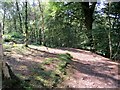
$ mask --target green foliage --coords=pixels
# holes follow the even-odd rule
[[[44,87],[51,87],[49,88],[53,87],[57,87],[57,85],[61,83],[67,73],[66,71],[67,65],[68,64],[70,63],[72,58],[70,54],[66,53],[68,54],[62,54],[58,55],[58,58],[48,58],[43,61],[42,64],[40,64],[39,68],[33,69],[33,71],[35,74],[34,76],[35,80],[39,81]]]
[[[88,31],[87,31],[85,26],[83,10],[81,6],[81,3],[75,2],[56,2],[40,3],[41,9],[40,11],[39,5],[35,4],[35,2],[32,6],[28,1],[27,15],[28,14],[27,18],[27,22],[28,30],[27,28],[28,33],[27,38],[28,44],[41,45],[43,44],[49,47],[68,47],[79,48],[88,49],[95,52],[103,55],[107,57],[110,57],[110,52],[109,48],[110,48],[109,42],[111,41],[112,43],[111,48],[112,46],[112,58],[115,59],[119,59],[119,50],[120,46],[118,41],[120,41],[120,19],[119,21],[120,15],[120,10],[118,10],[120,1],[119,3],[112,2],[110,8],[110,12],[108,3],[104,4],[105,7],[100,10],[96,9],[93,15],[94,20],[92,30]],[[18,2],[19,10],[18,10],[16,5],[15,2],[2,2],[1,5],[3,12],[1,12],[3,16],[4,30],[4,41],[11,42],[9,41],[14,41],[18,43],[25,43],[24,39],[26,38],[25,30],[25,3]],[[93,48],[90,44],[90,40],[93,40]],[[98,9],[99,5],[99,4],[95,5]],[[109,35],[110,32],[110,41],[108,36]],[[92,38],[88,36],[92,34]],[[110,16],[110,20],[109,22],[109,18]]]
[[[12,38],[23,38],[23,35],[17,32],[14,32],[10,34]]]
[[[6,42],[10,42],[12,39],[11,35],[7,35],[9,34],[3,36],[3,40]]]
[[[3,38],[4,42],[12,42],[17,43],[15,42],[19,43],[23,42],[23,40],[24,36],[21,34],[17,32],[13,32],[8,34],[3,35]]]
[[[46,27],[47,29],[45,33],[47,34],[46,39],[46,45],[52,47],[73,47],[78,46],[79,41],[81,41],[79,35],[76,35],[80,33],[80,29],[82,26],[82,24],[81,24],[78,25],[79,21],[80,23],[80,19],[83,20],[81,19],[83,18],[77,19],[76,16],[81,15],[81,8],[77,7],[81,4],[79,3],[71,3],[71,4],[67,6],[67,4],[65,7],[65,3],[59,3],[61,2],[55,3],[56,2],[52,3],[50,8],[48,9],[52,12],[49,13],[54,13],[54,16],[53,14],[51,18],[51,15],[47,17],[46,21],[47,21]],[[53,8],[58,8],[54,10],[53,9]],[[75,17],[74,15],[75,13]],[[76,27],[77,26],[79,27]]]
[[[65,60],[65,64],[66,62],[67,64],[71,62],[71,60],[73,57],[68,53],[64,54],[59,54],[58,57],[60,60],[63,60],[63,64]]]

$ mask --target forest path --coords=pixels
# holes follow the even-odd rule
[[[68,53],[73,57],[73,63],[71,63],[72,68],[71,71],[69,71],[71,74],[68,80],[66,80],[63,84],[63,85],[73,88],[115,88],[119,86],[120,88],[120,77],[118,70],[118,66],[119,64],[110,60],[110,59],[104,57],[96,54],[89,51],[79,49],[71,48],[59,48],[59,49],[43,47],[34,47],[34,48],[39,50],[44,51],[55,54],[59,54]]]
[[[26,76],[31,76],[32,74],[32,72],[27,69],[29,68],[33,68],[37,66],[37,64],[43,62],[41,61],[48,57],[56,57],[57,53],[58,54],[68,53],[72,55],[70,56],[73,56],[73,60],[70,66],[71,66],[68,72],[69,72],[70,76],[69,74],[70,78],[69,76],[64,82],[63,81],[60,87],[65,86],[65,87],[76,88],[113,88],[120,87],[120,79],[119,81],[120,76],[118,72],[118,65],[120,65],[116,62],[113,62],[106,58],[96,54],[89,51],[79,49],[69,48],[60,48],[58,49],[54,48],[50,48],[42,46],[31,46],[30,44],[29,48],[30,47],[28,52],[26,52],[27,54],[23,56],[24,55],[16,54],[13,49],[11,56],[14,58],[10,59],[7,57],[6,56],[7,60],[12,67],[16,74],[17,73],[21,73]]]

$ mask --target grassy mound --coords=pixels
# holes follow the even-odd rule
[[[13,87],[24,88],[25,90],[28,89],[26,90],[30,90],[33,88],[31,87],[44,88],[50,88],[59,87],[59,86],[68,75],[67,71],[68,65],[69,64],[72,62],[72,56],[68,53],[64,54],[58,54],[57,57],[46,57],[48,58],[44,57],[43,59],[45,59],[41,62],[37,64],[35,64],[36,66],[32,68],[28,68],[31,73],[30,77],[29,75],[28,77],[26,76],[21,74],[20,75],[16,75],[20,78],[23,79],[27,79],[23,78],[20,77],[27,77],[28,80],[23,80],[23,81],[18,83],[18,82],[14,80],[12,81],[7,81],[8,83],[5,82],[4,84],[7,85],[9,85],[10,82],[10,85],[9,87],[15,86]],[[11,56],[10,52],[11,53],[18,55],[29,56],[29,55],[32,51],[32,49],[30,53],[30,50],[22,45],[23,44],[12,44],[14,45],[8,44],[4,44],[5,53],[4,51],[4,53],[9,56],[9,60]],[[41,56],[41,51],[37,51],[37,55],[39,52]],[[35,52],[34,54],[36,54]]]
[[[73,58],[69,55],[71,54],[65,53],[67,54],[59,54],[57,58],[48,58],[44,60],[45,61],[41,63],[39,67],[39,68],[33,70],[34,74],[35,73],[34,77],[36,81],[41,82],[42,82],[43,86],[46,87],[50,88],[53,87],[57,87],[58,83],[59,85],[67,75],[66,69],[68,64],[72,61],[71,59]]]

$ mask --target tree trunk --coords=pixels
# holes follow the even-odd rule
[[[3,33],[4,35],[4,31],[5,23],[5,18],[6,10],[4,10],[3,21]]]
[[[17,28],[16,17],[13,17],[14,27],[14,28],[17,33]]]
[[[39,4],[39,8],[41,13],[42,23],[41,30],[42,32],[41,33],[42,39],[41,37],[42,41],[42,45],[45,45],[45,37],[44,33],[45,35],[44,30],[44,17],[43,10],[41,6],[40,0],[38,0]]]
[[[0,90],[2,87],[2,63],[3,59],[2,46],[2,31],[1,22],[0,24]]]
[[[19,6],[17,0],[16,1],[17,13],[18,13],[20,24],[19,22],[20,28],[20,32],[23,33],[22,26],[22,18],[20,13]]]
[[[84,14],[85,20],[84,20],[86,28],[87,28],[87,30],[86,34],[89,40],[90,46],[93,47],[93,43],[92,32],[92,26],[94,19],[93,20],[93,15],[95,7],[95,6],[97,2],[93,2],[92,5],[89,5],[89,2],[82,2],[81,5],[82,5],[82,9]]]
[[[26,9],[25,7],[25,36],[26,34],[25,41],[25,46],[28,47],[28,37],[29,39],[28,30],[28,22],[27,18],[28,20],[27,9],[27,0],[26,0],[25,5]]]
[[[109,17],[110,13],[110,5],[111,3],[109,1],[109,8],[108,15],[109,19],[108,17],[109,21],[109,25],[110,23],[108,35],[109,43],[109,49],[110,55],[109,56],[111,60],[112,56],[112,47],[111,34],[111,26],[110,15]]]

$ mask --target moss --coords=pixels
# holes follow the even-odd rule
[[[63,80],[65,76],[66,74],[67,76],[66,70],[67,64],[69,64],[72,60],[71,61],[72,56],[71,58],[70,54],[66,53],[67,54],[60,54],[59,53],[58,58],[48,58],[43,61],[40,65],[39,68],[32,70],[35,71],[33,72],[37,74],[34,75],[35,80],[40,81],[38,82],[42,82],[45,87],[57,87],[57,85],[61,83]],[[47,69],[48,68],[51,68],[47,66],[47,68],[46,67],[46,65],[49,65],[47,64],[55,66],[54,67],[54,69],[49,69],[51,70]]]
[[[64,64],[64,61],[69,64],[69,62],[70,64],[72,60],[70,59],[74,58],[68,53],[64,54],[59,54],[58,56],[59,60],[62,60]]]

